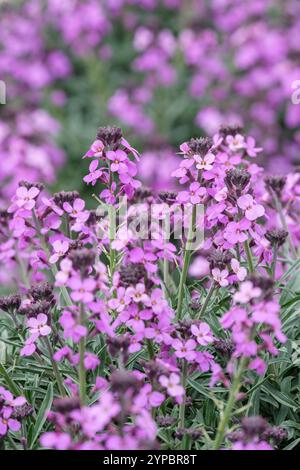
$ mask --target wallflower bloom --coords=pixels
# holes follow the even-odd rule
[[[127,166],[125,162],[127,162],[128,158],[126,153],[122,150],[119,149],[115,151],[108,151],[107,153],[107,157],[112,163],[110,164],[110,168],[112,172],[126,173],[127,171]]]
[[[193,182],[190,186],[189,191],[180,191],[177,197],[178,202],[183,203],[189,202],[192,204],[199,204],[202,200],[203,198],[206,194],[206,190],[205,188],[200,186],[200,183],[196,182]]]
[[[52,264],[56,263],[59,259],[59,258],[64,256],[67,252],[69,249],[69,243],[65,240],[57,240],[53,242],[53,244],[54,254],[51,255],[49,259],[49,262]]]
[[[224,238],[229,242],[234,245],[237,243],[243,243],[248,239],[248,235],[246,231],[250,228],[251,224],[251,222],[245,218],[238,222],[229,222],[225,228],[224,234]]]
[[[175,356],[179,358],[184,358],[189,361],[193,360],[194,359],[196,355],[195,350],[196,346],[196,342],[195,341],[191,339],[185,342],[178,340],[180,339],[176,339],[172,342],[172,346],[175,350]]]
[[[246,147],[245,140],[244,136],[243,136],[239,134],[234,135],[236,136],[228,135],[226,138],[226,143],[228,144],[228,148],[233,152],[238,152]]]
[[[212,270],[212,274],[214,281],[218,283],[221,287],[227,287],[229,283],[228,279],[227,278],[229,274],[228,270],[226,269],[220,270],[219,268],[215,268],[213,269]]]
[[[36,318],[30,318],[27,322],[27,326],[29,329],[30,333],[32,336],[36,336],[36,338],[39,336],[46,336],[50,334],[51,333],[51,329],[49,325],[47,325],[48,318],[46,314],[42,313],[38,314]]]
[[[102,141],[100,140],[95,140],[88,151],[85,155],[84,157],[91,157],[98,158],[102,158],[105,147]]]
[[[165,376],[160,376],[159,381],[162,386],[167,389],[168,394],[172,397],[179,397],[183,396],[185,392],[183,387],[180,384],[180,376],[174,373],[171,373],[169,377]]]
[[[15,419],[14,420],[11,416],[13,412],[13,410],[9,408],[7,408],[1,413],[0,418],[0,436],[5,436],[9,430],[16,432],[20,430],[21,426],[21,423]]]
[[[23,186],[19,186],[16,191],[16,205],[20,208],[27,209],[25,210],[30,210],[34,208],[35,204],[35,200],[38,195],[40,192],[40,190],[34,186],[29,189]]]
[[[212,169],[213,168],[213,164],[215,160],[215,156],[211,153],[208,153],[203,157],[199,155],[195,155],[194,158],[194,159],[196,162],[196,168],[200,170],[204,170],[208,171]]]
[[[98,180],[102,177],[103,173],[103,172],[102,168],[98,168],[99,162],[98,160],[94,160],[90,163],[89,168],[89,174],[84,177],[83,179],[87,184],[91,183],[94,186]]]
[[[71,297],[75,302],[79,302],[88,303],[93,301],[94,297],[93,292],[96,288],[96,284],[95,279],[89,278],[82,280],[78,277],[72,277],[68,282],[69,287],[72,289]]]
[[[251,300],[260,296],[261,294],[261,289],[257,287],[254,287],[251,281],[244,281],[240,286],[239,291],[234,294],[234,301],[237,303],[242,303],[246,304],[250,302],[250,300]]]
[[[201,346],[205,346],[213,342],[214,340],[211,330],[208,324],[203,322],[202,322],[197,326],[198,325],[193,325],[191,326],[191,330],[192,334],[196,336],[197,341]]]
[[[246,217],[249,221],[253,221],[262,216],[265,214],[265,210],[263,206],[259,204],[256,204],[252,196],[248,194],[247,194],[238,198],[237,203],[240,208],[245,211],[245,215]]]
[[[231,262],[231,267],[233,271],[236,275],[239,281],[244,281],[244,280],[247,276],[247,272],[246,268],[240,266],[240,264],[238,260],[236,259],[232,259]]]

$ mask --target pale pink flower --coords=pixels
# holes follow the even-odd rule
[[[229,148],[232,152],[237,152],[245,148],[246,147],[245,140],[243,136],[239,134],[234,135],[236,136],[228,135],[226,138],[226,142]]]
[[[265,211],[264,207],[262,205],[256,204],[251,195],[247,194],[238,198],[237,203],[239,208],[240,208],[245,211],[245,215],[248,220],[253,221],[260,217],[264,215]]]
[[[196,355],[195,350],[196,346],[196,342],[195,341],[191,339],[185,342],[178,339],[176,339],[172,342],[172,346],[175,350],[175,356],[179,358],[184,358],[189,361],[194,359]]]
[[[258,298],[261,294],[261,289],[257,287],[254,287],[251,281],[244,281],[240,286],[239,291],[234,294],[234,301],[237,303],[248,303],[254,298]]]
[[[224,287],[228,286],[229,282],[227,278],[229,273],[227,269],[220,270],[219,268],[214,268],[212,271],[212,275],[214,280],[222,287]]]
[[[82,280],[78,277],[74,277],[69,280],[68,286],[72,289],[71,297],[75,302],[79,302],[88,303],[93,301],[94,297],[93,292],[96,288],[96,284],[95,279],[89,278]]]
[[[148,295],[146,293],[146,289],[144,284],[140,283],[139,283],[134,287],[129,287],[127,290],[127,294],[132,298],[134,302],[147,302],[149,299]]]
[[[16,205],[21,208],[22,207],[23,209],[30,210],[34,208],[35,204],[35,199],[38,195],[40,192],[40,190],[34,186],[29,189],[23,186],[19,186],[16,191]]]
[[[205,346],[212,342],[213,342],[214,339],[210,328],[208,324],[204,322],[202,322],[197,326],[198,325],[193,325],[191,326],[191,330],[192,334],[196,336],[197,341],[201,346]]]
[[[169,377],[162,375],[159,379],[160,384],[167,389],[168,394],[173,397],[180,397],[184,395],[184,389],[180,384],[180,376],[174,373],[171,373]]]
[[[46,336],[50,334],[51,332],[51,328],[47,324],[48,319],[47,315],[41,313],[39,314],[38,314],[36,318],[31,318],[27,321],[27,325],[30,329],[30,334],[37,337],[40,336]]]
[[[110,164],[110,168],[112,172],[126,173],[127,171],[127,166],[125,162],[128,160],[127,154],[122,150],[119,149],[115,151],[108,151],[107,153],[107,157],[112,163]]]
[[[243,281],[247,276],[247,271],[245,267],[241,267],[239,261],[236,259],[232,259],[231,262],[231,267],[233,271],[236,275],[238,279],[238,280]]]
[[[208,153],[203,157],[199,155],[195,155],[194,158],[197,164],[196,163],[196,168],[200,170],[204,170],[208,171],[212,169],[213,168],[213,164],[215,160],[215,156],[211,153]]]
[[[69,248],[69,243],[65,240],[55,240],[52,245],[54,250],[54,254],[51,255],[49,259],[49,262],[52,264],[56,263],[59,259],[60,257],[64,256],[67,252]]]

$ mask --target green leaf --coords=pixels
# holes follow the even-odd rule
[[[35,443],[39,436],[42,429],[47,418],[47,414],[50,409],[52,405],[53,399],[53,384],[49,383],[47,391],[44,399],[39,410],[33,430],[32,434],[32,438],[30,444],[30,449],[32,449]]]
[[[267,394],[271,395],[277,402],[290,408],[294,411],[296,411],[299,407],[300,406],[295,403],[295,400],[285,393],[278,390],[277,390],[269,385],[264,385],[266,386],[262,386],[262,390]]]
[[[14,395],[18,396],[22,394],[22,393],[19,387],[18,386],[12,379],[6,371],[3,365],[1,363],[0,365],[0,375],[2,375],[9,389]]]

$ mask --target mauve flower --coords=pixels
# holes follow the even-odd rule
[[[238,152],[246,147],[244,136],[243,136],[239,134],[234,135],[236,136],[228,135],[226,138],[226,142],[228,146],[229,149],[233,152]]]
[[[20,208],[27,209],[25,210],[30,210],[34,208],[35,204],[35,200],[38,195],[40,192],[40,190],[34,186],[29,189],[23,186],[19,186],[16,191],[16,205]]]
[[[100,158],[103,156],[103,152],[105,147],[102,141],[100,140],[95,140],[88,151],[85,155],[84,157],[93,157]]]
[[[73,204],[73,206],[68,202],[64,202],[63,205],[63,209],[71,216],[69,217],[75,218],[80,217],[83,213],[85,205],[85,201],[83,199],[77,198],[76,198]]]
[[[76,317],[74,318],[75,315],[70,311],[66,310],[65,309],[59,319],[59,323],[60,323],[64,330],[64,338],[66,339],[70,338],[75,342],[73,343],[78,343],[83,336],[84,338],[87,334],[87,328],[79,323],[79,320],[77,321]]]
[[[69,449],[72,445],[72,440],[70,435],[66,433],[60,432],[49,432],[45,433],[41,436],[40,441],[43,447],[48,448],[59,450],[65,450]]]
[[[36,350],[35,339],[36,341],[37,337],[36,335],[32,335],[34,336],[30,336],[25,342],[25,346],[20,350],[20,355],[23,356],[31,356]]]
[[[151,294],[150,298],[149,298],[144,301],[145,305],[149,306],[155,314],[160,314],[168,305],[168,304],[161,289],[154,289]]]
[[[86,352],[84,358],[84,365],[87,370],[95,370],[100,363],[100,361],[96,355],[92,353],[88,352]]]
[[[72,289],[71,296],[72,300],[76,302],[80,302],[87,303],[92,302],[94,298],[93,292],[96,287],[96,282],[93,278],[89,278],[82,280],[78,277],[72,277],[68,282],[68,286]]]
[[[11,418],[13,411],[11,408],[7,408],[1,413],[0,420],[0,436],[5,436],[9,430],[16,432],[20,430],[21,426],[20,422],[15,419]]]
[[[5,389],[4,387],[0,386],[0,396],[5,402],[5,406],[8,406],[13,408],[16,407],[24,405],[26,402],[26,401],[25,397],[21,396],[14,398],[11,392]]]
[[[199,155],[194,155],[194,159],[196,162],[196,168],[200,170],[205,170],[207,171],[212,169],[213,168],[213,164],[215,160],[215,156],[211,153],[208,153],[203,157]]]
[[[180,384],[180,378],[178,374],[172,373],[171,373],[169,377],[163,375],[159,377],[159,381],[162,386],[167,389],[168,394],[172,397],[179,397],[183,396],[185,392],[183,387]]]
[[[205,346],[213,342],[214,340],[211,330],[208,324],[203,322],[202,322],[198,325],[193,325],[191,326],[191,330],[192,334],[196,336],[197,341],[201,346]]]
[[[229,274],[227,269],[220,270],[219,268],[216,268],[212,269],[212,274],[214,281],[218,283],[221,287],[225,287],[228,286],[229,282],[227,278]]]
[[[175,350],[175,356],[179,358],[183,358],[187,360],[188,361],[192,361],[195,357],[196,355],[195,350],[196,346],[196,342],[192,339],[188,340],[185,342],[178,339],[176,339],[172,341],[172,346]]]
[[[143,303],[147,302],[149,298],[146,292],[146,288],[144,284],[140,283],[139,283],[134,287],[129,287],[127,290],[127,295],[129,295],[132,299],[135,302],[140,303],[138,302],[143,302]]]
[[[103,169],[102,168],[98,168],[99,162],[98,160],[94,160],[90,163],[89,168],[89,174],[84,177],[83,179],[87,184],[91,183],[94,186],[98,180],[102,177],[103,173]]]
[[[251,224],[251,222],[247,219],[245,218],[238,222],[233,221],[228,223],[225,228],[224,234],[224,238],[229,242],[234,245],[237,243],[241,243],[245,242],[248,238],[248,234],[245,232],[250,228]]]
[[[27,322],[27,326],[29,329],[31,335],[33,336],[37,335],[36,338],[39,336],[46,336],[50,334],[51,333],[51,329],[49,325],[47,325],[48,317],[43,313],[39,313],[36,318],[30,318]]]
[[[49,261],[49,262],[53,264],[57,262],[59,259],[61,257],[65,255],[69,249],[69,243],[65,240],[55,240],[52,245],[55,253],[50,256]]]
[[[234,294],[234,301],[238,303],[243,303],[247,304],[248,303],[254,298],[256,298],[260,296],[262,292],[260,288],[256,287],[254,287],[251,281],[245,281],[239,286],[239,291]]]
[[[112,163],[110,164],[110,168],[112,172],[125,173],[127,172],[127,168],[128,168],[126,163],[128,159],[127,154],[122,150],[119,149],[115,151],[108,151],[107,153],[107,157]]]
[[[236,259],[232,259],[231,262],[231,267],[233,271],[236,275],[239,281],[244,281],[244,280],[247,276],[247,272],[246,268],[240,266],[240,264],[238,260]]]
[[[238,198],[237,203],[240,208],[245,211],[245,215],[246,217],[249,221],[253,221],[262,216],[265,214],[265,210],[263,206],[259,204],[256,204],[251,195],[247,194]]]
[[[178,193],[177,200],[178,202],[183,203],[189,202],[192,204],[199,204],[203,199],[203,198],[206,194],[206,190],[203,186],[202,188],[199,182],[193,182],[190,186],[188,191],[182,191]]]

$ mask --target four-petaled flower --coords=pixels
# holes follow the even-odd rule
[[[205,346],[214,341],[214,339],[212,333],[208,324],[204,322],[202,322],[198,325],[193,325],[191,326],[191,330],[192,334],[196,336],[197,341],[201,346]]]

